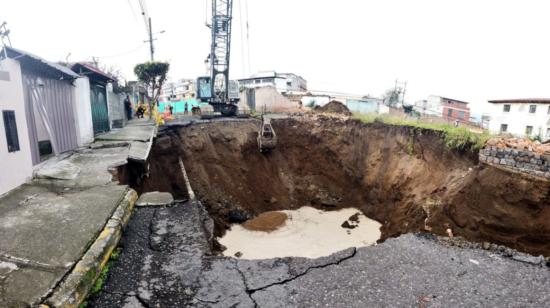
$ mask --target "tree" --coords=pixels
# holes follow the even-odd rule
[[[146,62],[135,66],[134,72],[137,77],[139,81],[143,83],[146,89],[146,95],[148,100],[149,110],[149,117],[151,120],[152,114],[152,108],[153,102],[158,105],[158,99],[160,95],[161,91],[163,85],[166,80],[169,69],[169,63],[165,62]]]
[[[394,89],[390,89],[386,90],[383,96],[383,100],[385,104],[389,106],[394,107],[398,105],[401,93],[401,88],[396,88],[398,89],[392,88]]]

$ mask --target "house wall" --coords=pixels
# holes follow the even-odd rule
[[[74,86],[75,96],[75,106],[74,110],[75,114],[77,133],[77,140],[79,147],[92,142],[93,142],[94,138],[93,126],[91,110],[91,99],[89,78],[85,77],[82,77],[75,80]]]
[[[470,117],[470,110],[468,104],[461,102],[453,100],[442,99],[442,117],[448,120],[454,121],[456,120],[465,121],[469,121]]]
[[[442,106],[441,97],[431,95],[433,96],[429,96],[427,100],[423,100],[415,102],[414,104],[415,108],[416,111],[421,113],[422,114],[428,115],[441,116],[442,112]]]
[[[0,71],[8,72],[9,76],[9,80],[4,80],[0,79],[0,110],[13,110],[15,113],[20,150],[15,152],[9,153],[7,147],[6,132],[5,134],[3,118],[1,115],[0,118],[0,195],[5,193],[13,189],[31,179],[33,174],[33,167],[25,111],[24,97],[22,76],[20,66],[18,62],[10,59],[6,59],[0,62]]]
[[[110,128],[120,128],[124,126],[126,122],[124,107],[124,99],[121,94],[113,93],[113,87],[111,83],[109,83],[106,88],[107,96],[107,102],[109,113]]]
[[[349,99],[345,101],[348,108],[352,112],[354,113],[369,114],[373,113],[380,114],[390,113],[389,107],[383,104],[381,100],[377,99],[373,99],[357,100]]]
[[[500,133],[501,124],[507,124],[508,128],[507,132],[520,137],[526,136],[525,131],[527,126],[533,126],[533,132],[529,137],[540,135],[544,141],[550,139],[550,133],[548,130],[550,127],[550,119],[549,108],[550,104],[510,103],[510,112],[504,112],[504,103],[491,103],[491,108],[489,126],[489,130],[493,133]],[[533,114],[529,113],[529,105],[536,105],[537,107],[536,113]]]
[[[260,88],[255,88],[255,107],[256,111],[261,112],[265,111],[268,112],[295,112],[300,110],[300,102],[296,101],[292,101],[287,98],[281,94],[273,87],[264,87]],[[240,93],[240,104],[248,105],[246,90]]]

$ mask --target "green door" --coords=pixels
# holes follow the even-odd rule
[[[109,130],[109,125],[108,112],[105,87],[97,84],[91,84],[91,103],[92,115],[94,134],[105,132]]]

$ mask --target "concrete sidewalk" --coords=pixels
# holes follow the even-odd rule
[[[119,167],[131,160],[146,162],[156,130],[154,123],[141,120],[130,122],[128,126],[97,137],[95,142],[88,147],[64,154],[45,163],[36,170],[34,179],[0,198],[0,307],[25,306],[35,306],[52,297],[57,299],[49,304],[58,305],[65,300],[78,301],[83,292],[81,280],[99,272],[94,266],[86,266],[82,262],[91,256],[102,258],[109,254],[118,240],[119,233],[107,231],[120,229],[129,214],[137,195],[125,185],[118,185],[112,174]],[[75,291],[70,289],[80,287],[78,295],[65,295]],[[100,267],[103,260],[90,261]],[[89,270],[82,271],[83,266]]]

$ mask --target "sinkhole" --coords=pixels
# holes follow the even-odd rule
[[[352,246],[367,246],[410,232],[428,232],[447,237],[448,231],[469,241],[501,244],[529,253],[550,256],[550,183],[517,176],[503,170],[479,164],[476,151],[467,147],[459,151],[447,147],[443,133],[426,129],[377,123],[366,124],[354,119],[323,116],[300,116],[271,122],[278,137],[277,147],[269,153],[259,153],[256,138],[261,122],[255,119],[217,121],[198,123],[185,127],[172,127],[161,130],[152,149],[148,168],[129,166],[121,173],[121,181],[129,184],[139,192],[152,191],[170,191],[176,199],[188,198],[185,182],[179,164],[182,159],[192,188],[214,221],[217,252],[222,255],[254,259],[287,256],[319,257]],[[357,214],[360,222],[350,228],[343,227],[344,222],[353,223],[349,218]],[[262,219],[263,215],[272,215],[271,219]]]

